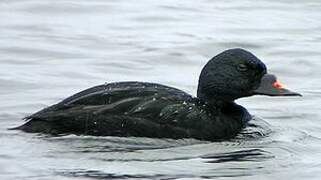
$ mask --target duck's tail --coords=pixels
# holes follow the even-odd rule
[[[7,129],[10,130],[19,130],[27,132],[42,132],[46,131],[47,128],[48,130],[49,125],[48,127],[48,122],[40,120],[33,118],[29,119],[27,119],[28,121],[21,125],[16,127],[10,128]]]
[[[22,126],[17,126],[19,127],[7,128],[7,130],[20,130]]]

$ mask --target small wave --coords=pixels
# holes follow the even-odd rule
[[[262,138],[267,136],[271,133],[272,133],[271,125],[267,122],[260,118],[255,116],[253,116],[252,120],[248,122],[247,127],[242,130],[237,136],[235,139],[238,140],[257,140],[258,138]]]
[[[130,152],[140,150],[146,150],[163,149],[176,147],[187,146],[197,144],[207,143],[206,141],[202,141],[194,139],[160,139],[154,138],[132,137],[116,137],[110,136],[106,137],[84,136],[69,135],[65,136],[55,137],[50,137],[46,136],[42,137],[44,140],[52,142],[71,143],[75,146],[74,151],[85,153],[102,152]]]
[[[132,174],[134,175],[128,174],[123,174],[107,173],[97,170],[90,170],[80,169],[76,169],[74,170],[61,170],[56,172],[57,175],[65,176],[70,177],[77,177],[99,179],[147,179],[145,178],[152,179],[160,179],[164,178],[164,175],[140,175]]]
[[[208,160],[207,163],[219,163],[235,161],[239,162],[242,161],[261,161],[265,159],[275,158],[274,157],[270,152],[269,152],[259,149],[248,149],[244,150],[236,151],[231,152],[214,154],[210,155],[203,156],[202,158]]]

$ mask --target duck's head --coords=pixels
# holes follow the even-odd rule
[[[223,52],[212,58],[204,67],[200,75],[197,96],[201,99],[208,102],[215,101],[231,102],[238,98],[256,95],[281,96],[300,96],[300,94],[284,88],[284,87],[276,78],[276,76],[267,73],[266,65],[251,53],[245,50],[237,48],[238,49],[230,49]]]

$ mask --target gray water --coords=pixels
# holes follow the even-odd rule
[[[119,0],[61,0],[57,1],[41,0],[1,0],[0,5],[0,105],[0,179],[127,179],[286,179],[320,179],[321,169],[321,75],[321,1],[317,0],[294,1],[286,0],[197,1],[189,0],[143,0],[139,1]],[[175,140],[167,139],[132,138],[77,136],[50,137],[38,134],[29,134],[18,131],[8,131],[7,128],[22,124],[23,117],[59,101],[83,89],[106,82],[133,80],[156,82],[176,87],[195,95],[198,77],[201,69],[207,60],[223,50],[236,47],[244,48],[252,52],[265,62],[270,72],[276,74],[286,86],[303,94],[301,98],[293,97],[273,98],[260,96],[241,99],[237,102],[244,106],[256,117],[252,123],[261,125],[261,128],[248,127],[236,138],[228,141],[212,143],[190,139]]]

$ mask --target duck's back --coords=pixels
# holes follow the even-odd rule
[[[132,136],[163,137],[169,134],[168,137],[177,137],[178,138],[187,136],[186,131],[174,126],[180,121],[176,118],[182,118],[187,112],[193,109],[189,106],[195,105],[192,96],[180,90],[170,87],[154,83],[136,82],[120,82],[101,85],[90,88],[80,92],[52,106],[48,107],[25,118],[28,122],[19,128],[29,132],[42,132],[54,134],[69,133],[107,136],[105,135]],[[174,128],[175,133],[171,132],[171,127]]]
[[[54,113],[78,107],[83,107],[84,109],[91,108],[103,108],[105,111],[110,110],[112,114],[126,114],[138,111],[144,108],[148,108],[154,107],[154,109],[160,109],[164,104],[160,102],[166,101],[166,103],[174,102],[188,101],[192,99],[192,96],[178,89],[154,83],[140,82],[119,82],[115,83],[108,83],[90,88],[82,91],[69,97],[65,99],[59,103],[44,109],[26,118],[36,118],[48,113]]]
[[[172,138],[181,138],[214,139],[228,138],[236,133],[241,127],[237,120],[229,122],[231,117],[228,117],[223,114],[219,117],[215,117],[215,113],[209,111],[205,104],[202,104],[199,100],[184,92],[175,88],[153,83],[137,82],[120,82],[96,86],[80,92],[64,100],[59,103],[42,110],[25,118],[28,122],[18,128],[28,132],[41,132],[53,134],[77,134],[103,136],[130,136],[149,137]]]

